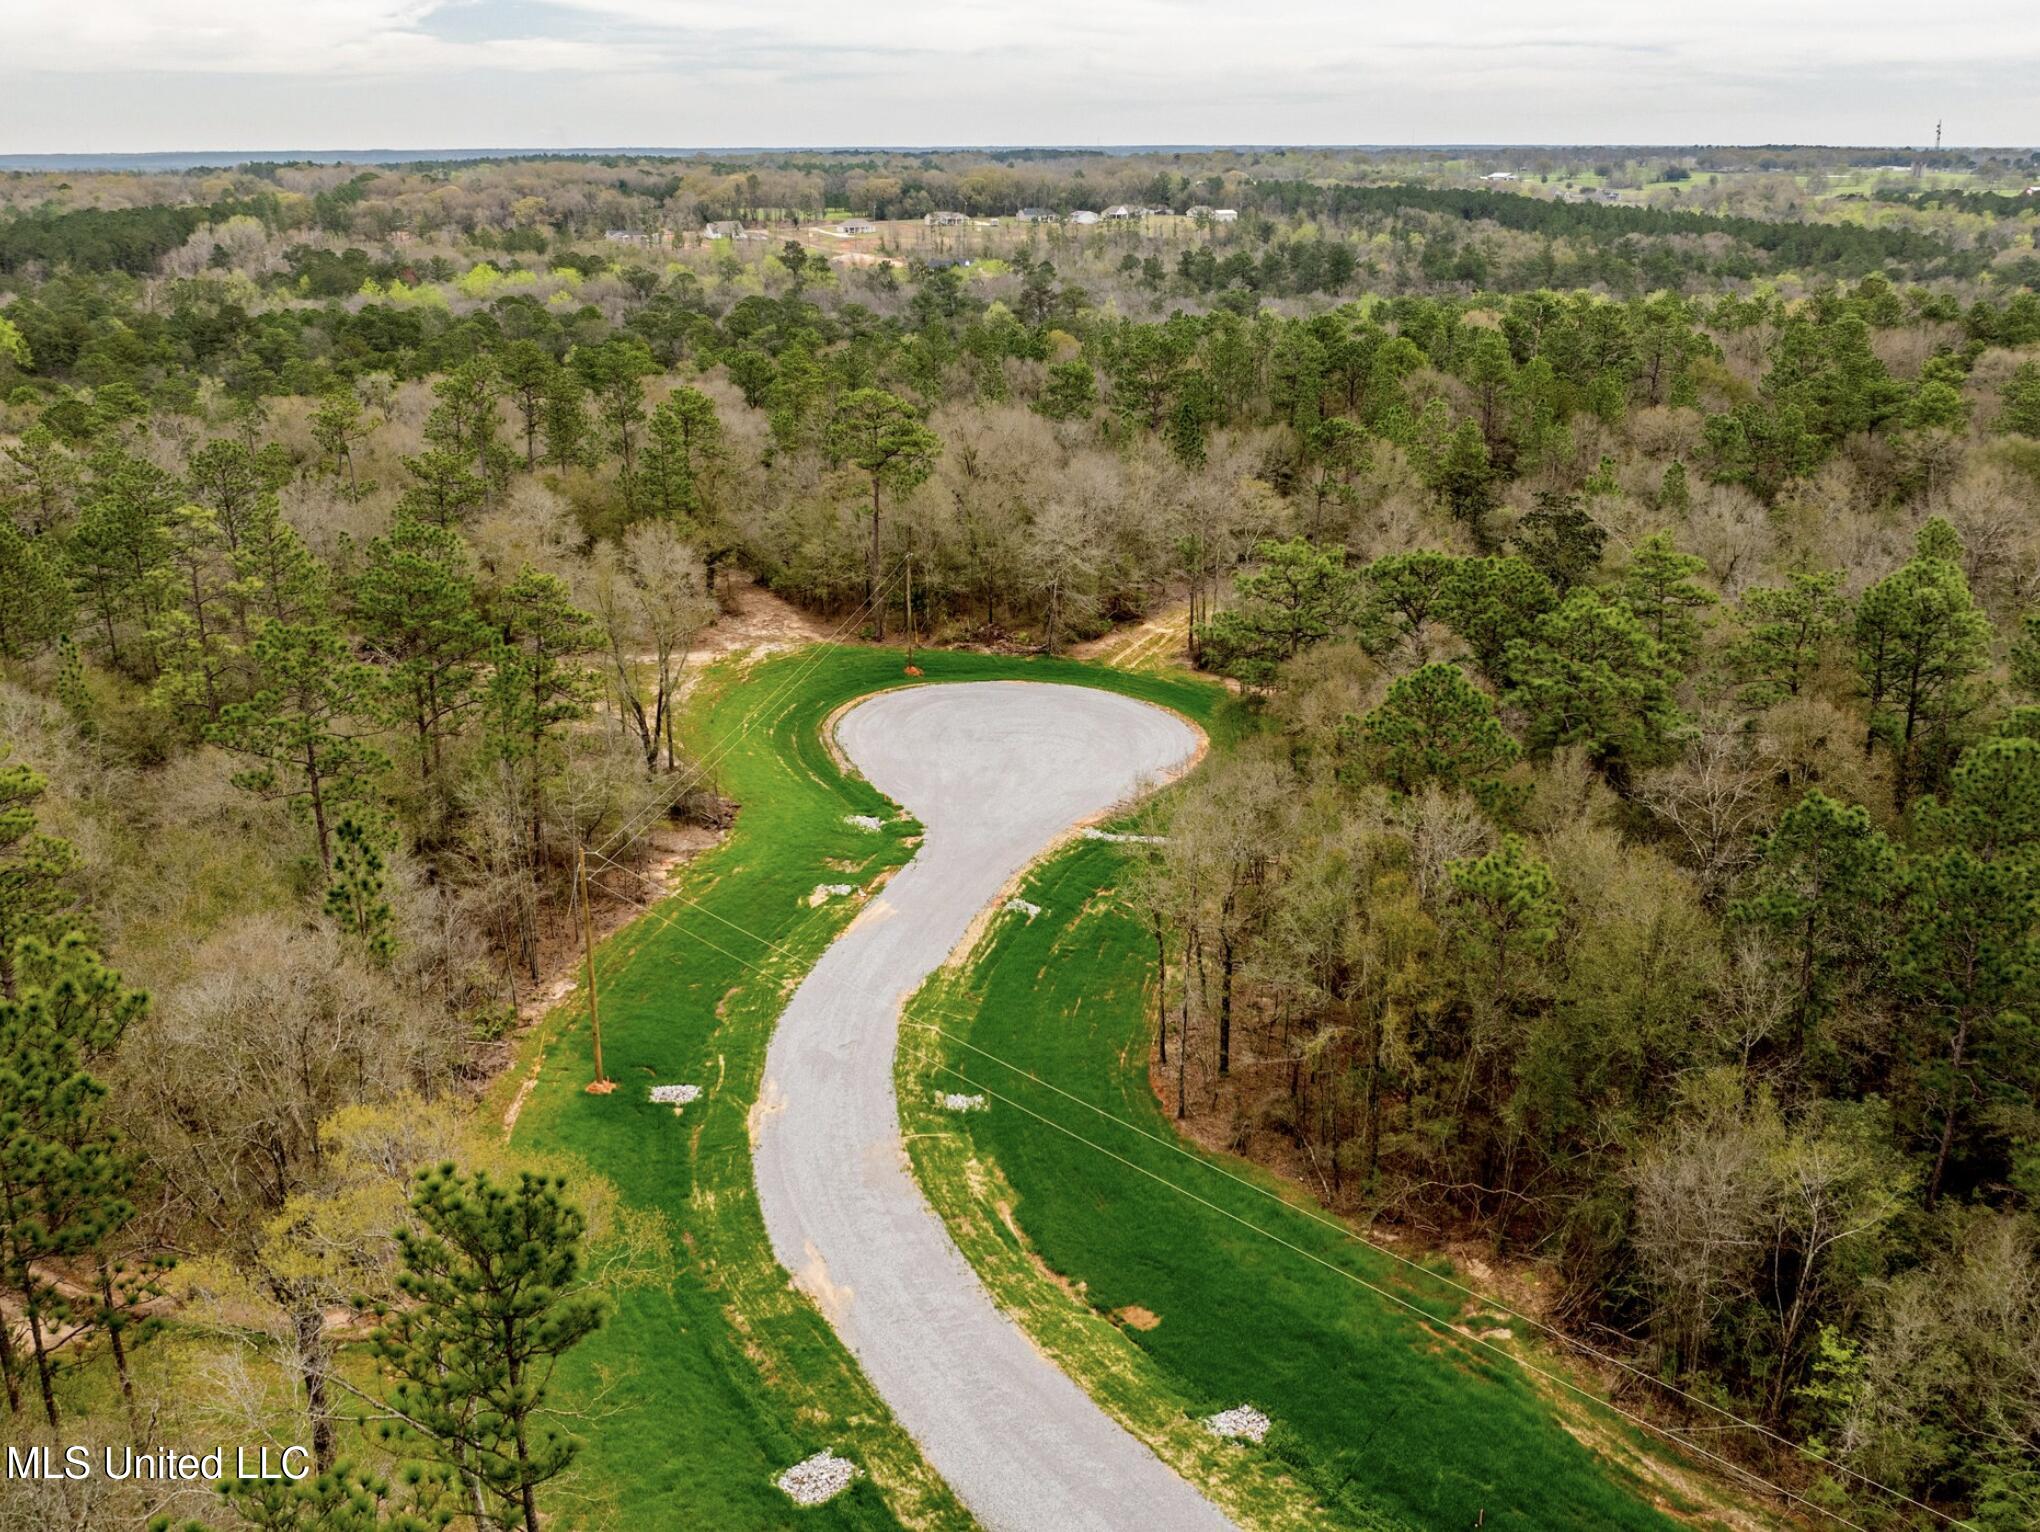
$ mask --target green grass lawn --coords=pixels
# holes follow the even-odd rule
[[[1128,863],[1122,847],[1087,839],[1038,868],[1022,894],[1041,914],[1001,913],[967,966],[936,976],[912,1005],[900,1069],[902,1109],[921,1182],[1000,1301],[1122,1420],[1237,1513],[1269,1525],[1440,1528],[1507,1528],[1670,1528],[1635,1474],[1643,1460],[1633,1436],[1612,1414],[1567,1400],[1566,1413],[1617,1459],[1589,1451],[1559,1422],[1551,1388],[1447,1329],[1454,1322],[1497,1328],[1504,1321],[1467,1312],[1464,1297],[1181,1155],[914,1024],[930,1021],[1127,1122],[1175,1140],[1146,1080],[1152,1005],[1152,941],[1108,893]],[[1196,1420],[1248,1401],[1276,1422],[1265,1449],[1216,1445]],[[936,1090],[995,1093],[986,1112],[961,1116],[935,1109]],[[1424,1319],[1338,1274],[1343,1270],[1423,1309]],[[1236,1160],[1226,1166],[1264,1187],[1277,1183]],[[1195,1193],[1202,1203],[1168,1189],[1143,1171]]]
[[[968,1527],[970,1519],[895,1422],[817,1312],[774,1261],[756,1204],[747,1127],[771,1030],[792,985],[854,913],[854,901],[806,902],[817,883],[867,881],[911,858],[910,827],[893,824],[877,836],[846,823],[847,815],[892,812],[871,787],[839,773],[820,740],[823,720],[844,701],[905,682],[898,651],[835,647],[722,666],[703,681],[692,706],[690,740],[741,809],[729,839],[687,866],[678,888],[707,910],[670,899],[603,945],[597,954],[606,1062],[619,1090],[604,1098],[582,1093],[589,1075],[586,1009],[577,996],[539,1028],[500,1091],[506,1100],[539,1060],[538,1079],[516,1123],[517,1146],[571,1155],[614,1184],[622,1203],[665,1216],[671,1264],[663,1282],[626,1291],[607,1327],[572,1356],[562,1386],[588,1413],[577,1428],[587,1444],[577,1483],[591,1523],[637,1529],[786,1527],[797,1513],[771,1482],[780,1470],[824,1447],[856,1460],[867,1475],[827,1507],[797,1514],[803,1528]],[[919,660],[928,681],[1019,679],[1082,682],[1166,702],[1207,701],[1207,687],[1059,662],[930,652]],[[646,1099],[649,1084],[700,1083],[706,1092],[679,1115]]]

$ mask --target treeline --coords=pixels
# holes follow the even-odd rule
[[[2031,1371],[2040,1305],[2040,1037],[2030,1025],[2040,960],[2040,654],[2031,617],[2011,651],[2009,689],[1994,680],[1992,623],[1973,601],[1952,527],[1929,520],[1911,559],[1849,600],[1842,570],[1809,569],[1724,601],[1697,560],[1659,533],[1612,557],[1580,504],[1552,500],[1525,518],[1505,555],[1390,554],[1358,568],[1302,540],[1270,545],[1204,636],[1205,661],[1266,687],[1277,736],[1195,782],[1165,822],[1135,895],[1175,977],[1157,999],[1156,1049],[1180,1114],[1208,1116],[1228,1143],[1278,1147],[1333,1205],[1408,1225],[1477,1228],[1503,1251],[1533,1254],[1559,1275],[1550,1314],[1597,1349],[1620,1348],[1642,1372],[1817,1447],[1818,1499],[1914,1525],[1875,1484],[1992,1526],[2027,1526],[2040,1511],[2040,1394]],[[1764,1440],[1723,1436],[1763,1462]]]
[[[1269,241],[1211,293],[1142,244],[1034,248],[983,274],[928,263],[843,270],[797,245],[662,264],[624,244],[572,276],[449,246],[375,254],[229,222],[179,250],[183,276],[61,275],[23,288],[0,317],[0,724],[40,783],[10,825],[79,846],[49,877],[58,899],[96,910],[106,959],[155,999],[88,1068],[131,1155],[130,1216],[104,1219],[116,1287],[175,1249],[185,1314],[205,1300],[293,1396],[248,1413],[308,1419],[339,1275],[278,1234],[303,1209],[382,1197],[361,1260],[386,1275],[401,1209],[363,1165],[436,1163],[453,1129],[388,1143],[484,1075],[579,908],[571,869],[586,850],[601,896],[633,897],[666,811],[712,823],[724,808],[692,772],[676,711],[689,649],[749,576],[854,636],[898,632],[1053,652],[1135,615],[1181,621],[1186,649],[1263,700],[1274,734],[1185,800],[1152,884],[1172,979],[1161,1015],[1186,1108],[1358,1208],[1429,1230],[1471,1227],[1559,1266],[1567,1322],[1918,1493],[2014,1524],[2031,1509],[2026,1351],[1989,1351],[1980,1307],[1949,1308],[1924,1342],[1919,1293],[1981,1294],[2031,1274],[2031,1069],[2023,1022],[2026,840],[1973,822],[2024,793],[2026,611],[2040,595],[2040,295],[1864,281],[1706,297],[1396,292],[1272,313],[1255,294],[1298,284],[1327,241]],[[58,1253],[25,1280],[89,1286],[93,1260]],[[50,1354],[100,1361],[100,1330]]]
[[[167,254],[181,246],[199,227],[241,215],[277,222],[280,208],[274,198],[232,199],[207,205],[179,205],[114,209],[84,208],[65,211],[35,211],[0,220],[0,274],[15,274],[32,265],[85,272],[120,272],[137,276],[153,273]]]
[[[1797,270],[1832,278],[1855,278],[1883,269],[1916,279],[1973,276],[1989,263],[1988,251],[1954,249],[1944,238],[1918,229],[1869,228],[1853,224],[1773,220],[1654,207],[1609,205],[1492,191],[1398,185],[1384,186],[1322,185],[1311,182],[1261,182],[1242,195],[1252,206],[1289,215],[1304,213],[1370,228],[1381,227],[1409,214],[1432,214],[1463,223],[1492,223],[1508,229],[1603,246],[1636,240],[1725,238],[1763,257],[1762,264],[1674,248],[1663,256],[1684,269],[1712,277],[1745,277],[1759,270]]]

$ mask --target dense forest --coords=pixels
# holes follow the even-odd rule
[[[591,1328],[645,1233],[570,1166],[515,1164],[465,1107],[572,948],[585,852],[598,904],[626,907],[681,825],[730,813],[676,722],[693,651],[761,588],[844,635],[1058,653],[1135,619],[1174,625],[1184,660],[1236,685],[1261,726],[1162,805],[1134,890],[1159,955],[1154,1079],[1191,1133],[1278,1165],[1348,1215],[1549,1272],[1551,1320],[1630,1367],[1624,1400],[1668,1417],[1719,1406],[1775,1432],[1725,1431],[1724,1448],[1866,1525],[2034,1526],[2040,1504],[2040,270],[2034,198],[1948,192],[1820,202],[1791,154],[1687,196],[1710,157],[1596,153],[1665,196],[1626,206],[1560,197],[1567,165],[1509,192],[1439,169],[1407,180],[1209,157],[698,163],[547,161],[0,180],[0,965],[0,1350],[10,1442],[296,1412],[352,1522],[249,1483],[225,1500],[81,1505],[34,1484],[0,1489],[0,1526],[100,1525],[159,1511],[249,1526],[527,1524],[574,1447],[538,1390],[489,1395],[486,1431],[429,1361],[459,1334],[506,1221],[542,1222],[558,1265],[521,1274],[553,1307],[501,1344],[538,1371]],[[406,1474],[355,1465],[335,1432],[342,1390],[365,1387],[408,1421]],[[1112,226],[988,224],[1025,201],[1065,211],[1126,198],[1162,210]],[[851,252],[808,226],[848,210],[895,221]],[[945,208],[986,218],[953,233],[918,220]],[[750,220],[760,238],[703,238],[720,217]]]

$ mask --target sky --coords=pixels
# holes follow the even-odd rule
[[[0,0],[0,153],[459,147],[1497,143],[1929,143],[1940,117],[1950,146],[2040,144],[2040,3],[2029,0],[1566,0],[1296,0]]]

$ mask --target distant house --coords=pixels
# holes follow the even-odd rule
[[[737,220],[711,221],[704,226],[703,233],[705,238],[714,240],[739,238],[743,232],[743,224]]]
[[[847,219],[840,222],[836,227],[839,233],[846,236],[868,234],[877,232],[877,225],[871,221],[862,219]]]
[[[1146,216],[1146,208],[1122,204],[1118,204],[1105,210],[1103,217],[1109,220],[1125,220]]]
[[[1519,179],[1515,172],[1499,171],[1483,175],[1481,179],[1490,183],[1513,182]]]
[[[1095,211],[1085,210],[1078,210],[1071,213],[1067,221],[1073,224],[1084,225],[1095,224],[1101,221],[1101,215]]]
[[[1238,214],[1236,210],[1228,208],[1213,209],[1210,215],[1211,222],[1224,224],[1237,222]]]
[[[1022,223],[1046,223],[1059,221],[1058,216],[1053,210],[1035,207],[1022,207],[1017,210],[1014,216],[1016,221]]]
[[[2026,188],[2022,195],[2030,197],[2040,196],[2040,185],[2031,185]]]
[[[1193,219],[1209,219],[1213,216],[1214,210],[1210,205],[1193,205],[1186,210],[1185,215]]]
[[[969,216],[959,211],[939,210],[927,213],[924,217],[924,224],[933,227],[959,226],[970,222]]]
[[[971,267],[976,263],[973,257],[933,257],[924,263],[930,269],[946,269]]]

